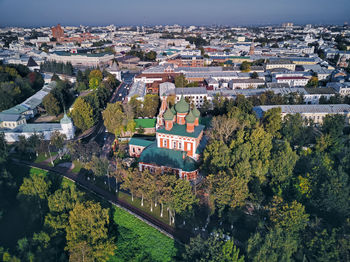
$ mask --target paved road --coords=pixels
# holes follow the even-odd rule
[[[181,243],[187,242],[189,233],[178,229],[175,229],[167,224],[157,219],[143,211],[118,198],[116,195],[110,192],[106,191],[85,179],[85,177],[67,170],[67,168],[57,166],[53,168],[45,165],[21,160],[22,161],[16,160],[17,163],[22,164],[27,166],[40,168],[45,170],[57,173],[73,181],[77,184],[90,191],[107,201],[118,206],[120,206],[125,209],[129,212],[142,220],[151,226],[170,237],[177,241]]]

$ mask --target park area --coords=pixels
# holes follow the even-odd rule
[[[45,171],[37,168],[32,168],[12,163],[8,165],[8,169],[15,178],[16,182],[16,187],[8,192],[6,192],[7,199],[3,199],[7,204],[0,217],[0,246],[6,250],[12,255],[19,257],[28,256],[22,252],[30,252],[22,250],[24,242],[39,241],[35,240],[39,233],[46,236],[50,239],[48,242],[55,240],[60,243],[52,247],[46,242],[47,249],[54,248],[56,253],[65,253],[65,234],[52,233],[52,230],[48,230],[46,222],[48,216],[54,214],[48,207],[52,195],[58,190],[62,190],[66,192],[72,192],[73,188],[80,194],[84,195],[81,201],[91,201],[98,204],[104,209],[109,209],[109,221],[108,237],[113,243],[114,255],[110,256],[109,261],[174,261],[178,251],[177,243],[172,239],[122,209],[112,205],[89,192],[75,185],[75,183],[54,173]],[[42,178],[49,186],[48,192],[40,199],[41,207],[39,210],[38,205],[34,196],[25,199],[20,197],[21,186],[27,178]],[[30,251],[39,256],[47,254],[45,250],[39,251]],[[62,237],[57,240],[58,236]],[[32,244],[31,248],[36,245]],[[42,216],[38,215],[39,212]]]

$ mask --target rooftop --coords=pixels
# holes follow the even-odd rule
[[[181,169],[184,171],[193,171],[197,169],[197,164],[195,160],[187,156],[185,151],[175,150],[157,147],[157,143],[153,141],[153,143],[143,150],[140,157],[139,161],[145,163],[154,164],[158,166],[165,166],[173,168]]]
[[[195,126],[194,132],[190,133],[186,131],[186,125],[179,125],[175,123],[174,123],[173,127],[171,130],[167,130],[163,127],[158,129],[157,132],[158,133],[169,134],[187,137],[190,137],[197,138],[204,129],[206,127],[202,125]]]
[[[261,106],[257,106],[252,109],[254,110],[260,119],[263,115],[263,113],[273,108],[280,107],[283,114],[309,113],[333,114],[346,113],[350,113],[350,105],[344,104],[327,104],[323,105],[281,105]]]
[[[154,143],[154,141],[150,141],[145,139],[139,138],[134,138],[133,136],[129,142],[130,145],[141,146],[143,147],[147,147]]]

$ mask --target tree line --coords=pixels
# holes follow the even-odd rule
[[[45,62],[40,64],[40,71],[43,72],[50,72],[58,74],[62,74],[70,76],[73,76],[74,74],[74,70],[72,64],[69,62],[66,63],[54,61],[50,61],[46,60]]]
[[[113,91],[120,83],[112,74],[108,74],[105,80],[103,80],[103,73],[98,69],[90,71],[88,77],[89,85],[92,91],[84,96],[80,96],[75,100],[71,114],[75,126],[82,132],[90,128],[95,125],[100,118],[101,113],[104,108],[109,100],[111,95]],[[83,75],[80,83],[83,83],[86,73],[84,77]]]
[[[8,157],[8,149],[2,134],[0,140],[0,193],[1,197],[0,204],[0,220],[5,216],[15,207],[17,214],[23,216],[23,222],[26,227],[26,231],[18,235],[17,243],[10,250],[0,247],[0,260],[6,261],[108,261],[116,248],[113,230],[113,222],[109,208],[105,208],[77,189],[74,184],[72,185],[63,180],[55,174],[47,173],[37,170],[32,170],[29,174],[29,170],[21,166],[19,171],[18,166],[13,165]],[[12,175],[14,167],[16,176]]]
[[[63,81],[56,75],[54,75],[51,80],[56,82],[56,86],[51,90],[49,94],[44,97],[42,103],[46,111],[49,115],[54,115],[56,116],[68,109],[70,104],[73,102],[74,96],[72,89],[71,90],[72,87],[69,81]]]
[[[316,126],[304,120],[299,114],[288,115],[282,119],[279,107],[266,112],[261,120],[257,119],[252,110],[252,102],[242,96],[236,99],[223,102],[220,113],[212,119],[211,129],[207,133],[209,140],[203,154],[201,171],[205,176],[203,190],[208,194],[207,229],[220,228],[237,243],[247,261],[350,261],[349,220],[350,211],[348,203],[350,199],[349,130],[342,115],[326,116],[321,126]],[[210,241],[210,237],[204,237],[203,241]],[[206,247],[203,243],[200,250]],[[203,261],[198,258],[193,261]],[[196,246],[191,242],[190,247]]]
[[[0,65],[0,111],[10,108],[22,102],[33,94],[41,89],[44,83],[43,77],[39,73],[35,72],[31,72],[28,67],[21,65]]]
[[[115,134],[116,136],[129,134],[129,135],[135,132],[136,124],[134,121],[135,118],[142,117],[147,117],[152,118],[156,116],[158,111],[159,105],[159,95],[146,94],[143,101],[138,100],[137,96],[133,96],[128,103],[123,103],[123,104],[119,102],[111,104],[107,104],[106,109],[102,113],[104,124],[109,132]]]

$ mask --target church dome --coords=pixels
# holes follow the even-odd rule
[[[187,123],[194,123],[195,121],[195,117],[192,112],[191,110],[187,115],[186,118],[185,117]]]
[[[165,113],[164,114],[164,120],[171,121],[174,119],[174,115],[171,111],[170,109],[167,109]]]
[[[64,116],[60,121],[60,124],[71,124],[72,122],[71,118],[69,118],[65,113]]]
[[[192,112],[194,116],[194,117],[198,118],[200,116],[200,112],[195,106],[192,111]]]
[[[190,107],[188,103],[186,102],[184,97],[182,95],[181,98],[179,102],[175,105],[175,110],[179,113],[186,113],[188,112]]]
[[[170,109],[173,114],[175,115],[176,113],[175,107],[173,105]]]

